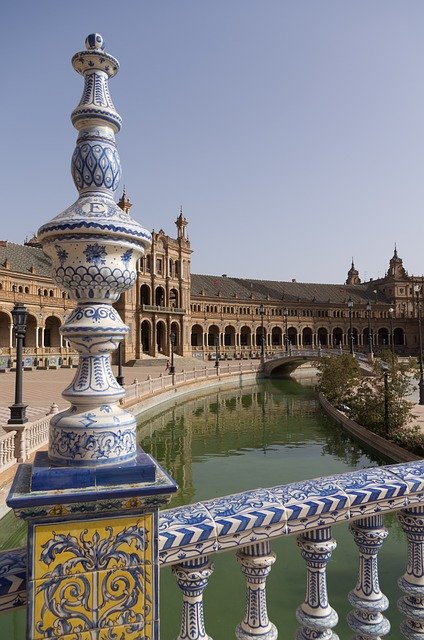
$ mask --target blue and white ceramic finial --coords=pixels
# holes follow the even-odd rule
[[[93,33],[86,38],[86,50],[75,53],[71,64],[84,78],[84,88],[81,100],[72,113],[72,123],[78,131],[78,139],[72,158],[72,174],[79,196],[75,203],[38,230],[38,237],[44,251],[52,263],[53,278],[78,304],[61,328],[62,334],[80,354],[79,365],[75,378],[62,395],[72,403],[70,409],[53,417],[50,427],[49,457],[52,462],[70,465],[95,465],[130,460],[136,456],[135,421],[132,415],[120,408],[118,401],[126,394],[115,379],[110,366],[110,354],[129,331],[112,305],[123,292],[134,284],[136,279],[136,263],[150,244],[151,234],[115,203],[113,196],[118,186],[121,174],[120,161],[115,142],[115,133],[120,130],[122,121],[114,106],[109,93],[108,82],[119,70],[118,60],[104,51],[103,37]]]

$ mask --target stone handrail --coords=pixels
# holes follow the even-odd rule
[[[230,362],[220,363],[219,367],[212,366],[207,366],[185,370],[174,374],[163,373],[157,378],[149,378],[144,382],[139,382],[136,378],[132,384],[126,386],[126,393],[124,404],[133,404],[159,392],[172,388],[178,388],[194,382],[206,380],[232,376],[242,373],[257,373],[260,369],[260,364],[256,363],[244,362]]]
[[[246,578],[246,609],[236,630],[238,640],[277,639],[278,632],[268,617],[266,601],[266,579],[275,560],[270,541],[279,537],[295,535],[307,569],[305,601],[297,608],[296,615],[300,626],[296,639],[325,638],[339,639],[332,630],[337,624],[337,614],[329,604],[326,583],[326,566],[337,543],[332,536],[332,526],[347,521],[358,550],[358,578],[347,597],[352,606],[347,622],[357,638],[380,638],[389,632],[390,626],[383,613],[390,604],[379,588],[377,556],[387,534],[383,520],[384,514],[395,512],[406,535],[408,548],[408,562],[399,584],[405,595],[397,604],[405,619],[401,629],[403,637],[413,640],[423,635],[424,605],[424,567],[421,559],[424,542],[424,461],[369,469],[264,489],[258,489],[163,511],[159,520],[159,559],[161,566],[171,565],[182,594],[182,618],[179,639],[190,638],[198,640],[207,638],[203,613],[203,594],[213,569],[209,556],[217,552],[234,550],[241,570]],[[0,553],[0,577],[6,587],[0,590],[0,612],[26,603],[25,569],[26,549]]]
[[[6,470],[12,466],[18,461],[15,455],[15,438],[17,431],[13,430],[0,436],[0,470]]]

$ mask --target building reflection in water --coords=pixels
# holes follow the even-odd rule
[[[352,467],[356,467],[362,455],[361,449],[336,428],[323,428],[324,419],[317,420],[319,409],[312,389],[307,389],[290,380],[267,380],[234,388],[223,387],[203,396],[194,396],[186,400],[180,400],[172,406],[167,405],[159,412],[144,414],[139,421],[139,438],[144,449],[153,455],[178,482],[180,492],[172,499],[171,507],[196,501],[193,477],[193,463],[211,463],[212,458],[239,456],[248,451],[256,450],[266,455],[278,455],[279,447],[298,449],[310,442],[311,438],[319,438],[319,455],[325,452],[348,463]],[[283,468],[280,483],[291,482],[292,478],[285,478]],[[254,470],[250,471],[253,489],[255,486]]]

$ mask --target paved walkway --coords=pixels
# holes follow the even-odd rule
[[[61,410],[70,404],[62,398],[61,394],[64,389],[72,380],[75,374],[75,369],[60,368],[56,370],[23,371],[23,400],[28,404],[27,413],[29,419],[33,420],[47,414],[52,403],[56,402]],[[162,373],[166,374],[166,365],[167,359],[161,359],[152,365],[150,360],[140,366],[122,368],[126,384],[131,384],[136,377],[140,382],[146,380],[148,376],[157,377]],[[10,416],[9,407],[14,401],[15,372],[0,373],[0,425],[6,423]],[[187,364],[187,359],[175,358],[175,366],[177,372],[195,367],[201,369],[206,365],[203,361],[192,359],[193,364]],[[113,367],[116,376],[117,368]]]

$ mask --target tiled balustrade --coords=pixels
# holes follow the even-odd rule
[[[266,580],[276,559],[271,547],[272,539],[295,534],[306,569],[306,595],[296,612],[299,625],[297,640],[315,639],[336,640],[337,613],[331,606],[331,593],[327,594],[326,567],[336,543],[333,530],[338,523],[348,521],[358,552],[358,579],[347,597],[352,607],[348,622],[355,640],[383,638],[389,631],[390,625],[384,614],[390,603],[380,589],[378,575],[378,553],[387,535],[384,525],[384,514],[396,512],[407,539],[408,563],[398,582],[404,594],[398,605],[404,617],[401,634],[409,640],[424,639],[424,461],[362,470],[350,473],[231,495],[161,512],[159,520],[159,557],[161,566],[171,566],[182,593],[182,620],[178,639],[205,640],[209,638],[203,612],[203,602],[213,567],[211,556],[217,552],[234,550],[240,568],[246,579],[246,611],[240,613],[240,622],[234,634],[240,640],[275,640],[278,631],[268,617],[266,601]],[[25,603],[24,569],[26,562],[24,549],[0,554],[0,611]]]

